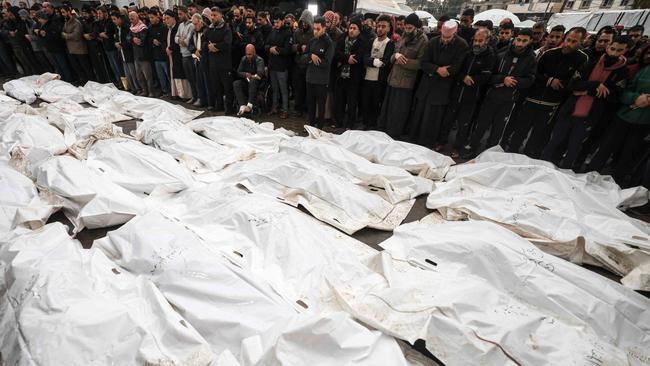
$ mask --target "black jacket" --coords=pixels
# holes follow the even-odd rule
[[[152,55],[152,59],[155,61],[166,61],[167,59],[166,51],[167,45],[167,32],[168,28],[160,22],[157,24],[153,24],[149,27],[148,40]],[[157,46],[153,43],[154,39],[161,43]]]
[[[466,53],[464,57],[459,71],[456,78],[456,82],[452,96],[455,102],[462,104],[472,104],[472,109],[474,104],[478,102],[482,88],[489,84],[496,59],[496,55],[494,50],[488,46],[484,51],[476,56],[471,50]],[[466,76],[470,76],[474,80],[474,84],[470,86],[466,85],[463,81]]]
[[[129,63],[134,63],[134,56],[133,47],[131,43],[127,41],[127,37],[130,33],[128,21],[123,20],[123,24],[120,28],[120,32],[116,33],[116,41],[119,41],[122,47],[121,52],[118,51],[118,55],[124,62]]]
[[[427,49],[421,62],[422,77],[416,93],[418,100],[427,100],[427,103],[434,105],[444,105],[449,103],[449,97],[451,89],[454,83],[454,79],[460,71],[462,61],[468,50],[468,45],[462,38],[455,36],[450,43],[445,45],[441,43],[441,37],[435,37],[428,42]],[[449,76],[443,78],[435,71],[440,67],[444,67],[449,66]]]
[[[170,48],[172,52],[172,64],[170,65],[172,74],[174,79],[184,79],[186,78],[182,63],[182,56],[181,52],[180,47],[174,40],[178,30],[179,25],[178,21],[173,28],[169,28],[165,26],[166,31],[165,40],[166,42],[169,37],[170,42],[167,43],[167,48]]]
[[[387,83],[387,79],[390,72],[391,65],[391,58],[395,50],[395,44],[390,38],[385,48],[383,55],[380,60],[383,62],[383,66],[379,68],[379,72],[378,81],[382,83]],[[374,67],[373,62],[374,60],[371,55],[374,39],[373,42],[369,42],[363,61],[366,68],[370,67]]]
[[[473,41],[474,34],[476,33],[476,29],[472,27],[464,27],[460,26],[459,25],[457,34],[462,38],[463,38],[468,45],[469,46],[471,46]]]
[[[100,33],[105,32],[108,38],[106,39],[100,38],[98,33],[96,36],[101,42],[105,51],[112,51],[116,50],[115,43],[115,37],[117,30],[117,28],[111,19],[107,19],[103,21],[98,21],[100,26]]]
[[[328,85],[330,77],[331,65],[334,57],[335,47],[331,39],[328,34],[325,34],[319,38],[312,38],[309,43],[307,49],[307,56],[310,57],[306,73],[306,80],[308,83],[320,85]],[[312,64],[311,57],[312,54],[317,55],[321,61],[319,65]]]
[[[201,54],[203,62],[207,61],[206,67],[207,67],[211,70],[232,70],[232,64],[231,48],[232,42],[232,32],[228,24],[224,22],[217,26],[212,25],[204,30],[204,33],[202,37]],[[213,43],[218,50],[217,52],[209,52],[209,43]]]
[[[625,88],[629,72],[625,64],[611,71],[607,79],[603,84],[609,89],[610,93],[606,98],[596,98],[597,90],[599,83],[598,81],[590,81],[589,78],[598,61],[597,59],[595,62],[589,62],[582,67],[579,71],[575,73],[568,86],[569,91],[574,92],[586,91],[588,95],[594,97],[594,101],[590,112],[590,116],[598,116],[603,114],[607,109],[612,110],[618,106],[620,98]],[[576,97],[572,96],[572,102],[575,102]]]
[[[133,46],[134,61],[151,61],[151,52],[148,31],[150,31],[146,28],[141,31],[136,33],[130,31],[127,37],[127,41]],[[133,38],[138,38],[141,42],[139,46],[133,42]]]
[[[488,91],[486,98],[498,102],[513,102],[519,100],[522,92],[530,88],[534,83],[536,71],[536,61],[534,51],[529,47],[524,50],[522,54],[515,54],[513,45],[497,53],[497,57],[494,70],[490,81],[491,87]],[[503,83],[506,76],[513,76],[518,82],[515,87],[506,87]]]
[[[566,100],[569,94],[567,87],[575,72],[581,68],[587,62],[588,58],[586,54],[579,50],[569,54],[563,54],[561,46],[544,52],[538,61],[535,82],[533,86],[527,93],[527,100],[541,104],[548,103],[556,105]],[[552,79],[557,79],[561,81],[564,88],[555,90],[549,86]]]
[[[257,54],[261,56],[264,51],[264,36],[258,28],[254,28],[251,32],[246,27],[242,33],[242,43],[244,47],[248,44],[254,45]]]
[[[4,39],[11,47],[20,49],[27,48],[31,48],[30,43],[25,37],[28,31],[27,26],[25,22],[19,19],[20,20],[5,21],[1,24],[0,29],[0,33]],[[9,32],[15,32],[14,36],[10,36]]]
[[[288,28],[283,26],[279,29],[273,28],[266,41],[265,46],[265,50],[268,56],[268,65],[270,70],[275,71],[286,71],[288,67],[292,51],[292,40],[293,36],[291,30]],[[279,53],[277,56],[270,53],[270,48],[276,46]]]
[[[349,52],[345,52],[345,44],[348,37],[344,36],[339,38],[335,50],[334,61],[337,65],[336,72],[336,78],[342,78],[341,73],[344,66],[348,64],[349,58],[351,55],[355,55],[357,62],[356,64],[350,65],[350,80],[357,82],[360,82],[365,77],[365,70],[363,62],[363,59],[367,52],[368,48],[367,43],[365,38],[358,36],[354,43],[351,46]]]
[[[56,17],[51,17],[40,29],[46,32],[45,36],[39,36],[43,41],[45,48],[48,52],[57,53],[62,53],[66,52],[66,45],[64,40],[61,35],[63,28],[63,23]]]

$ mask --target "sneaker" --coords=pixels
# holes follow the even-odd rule
[[[187,100],[186,99],[185,103],[190,104],[192,104],[196,102],[197,100],[197,98],[191,98]]]
[[[196,99],[192,105],[196,107],[200,107],[202,104],[201,100],[200,99]]]

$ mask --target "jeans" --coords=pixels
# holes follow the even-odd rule
[[[105,51],[107,57],[111,68],[113,72],[114,79],[114,83],[119,86],[120,84],[121,86],[121,71],[120,71],[118,55],[116,50],[112,50],[114,51]]]
[[[200,99],[202,107],[207,106],[208,101],[209,97],[209,91],[208,84],[207,73],[201,61],[195,61],[194,67],[195,71],[195,83],[197,91],[197,94],[193,94],[195,98]]]
[[[293,73],[293,84],[294,106],[294,110],[297,112],[303,112],[307,110],[306,102],[306,70],[297,66]]]
[[[155,68],[161,88],[162,92],[166,94],[170,93],[170,82],[171,80],[169,72],[169,67],[166,61],[154,61]]]
[[[65,53],[56,53],[52,52],[51,55],[55,64],[55,69],[57,73],[61,76],[64,81],[71,82],[72,80],[72,76]]]
[[[277,109],[279,104],[280,96],[282,96],[282,110],[286,112],[288,109],[289,100],[288,99],[289,95],[288,88],[288,71],[274,71],[270,71],[270,76],[272,85],[273,95],[273,109]]]

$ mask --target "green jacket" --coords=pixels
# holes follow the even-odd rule
[[[629,123],[650,125],[650,107],[633,109],[630,107],[635,101],[640,94],[650,94],[650,66],[644,66],[637,74],[622,94],[621,101],[624,105],[618,112],[617,116],[624,121]]]

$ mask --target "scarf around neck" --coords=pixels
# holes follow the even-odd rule
[[[596,81],[600,84],[604,83],[610,76],[611,72],[624,66],[625,66],[626,60],[624,56],[620,56],[617,62],[607,68],[605,65],[605,55],[602,55],[589,76],[589,81]],[[576,102],[572,116],[583,118],[588,117],[589,114],[593,105],[594,97],[587,95],[580,96]]]
[[[132,24],[130,27],[130,31],[133,33],[138,33],[146,29],[147,29],[146,23],[145,25],[144,22],[140,21],[136,24]]]

